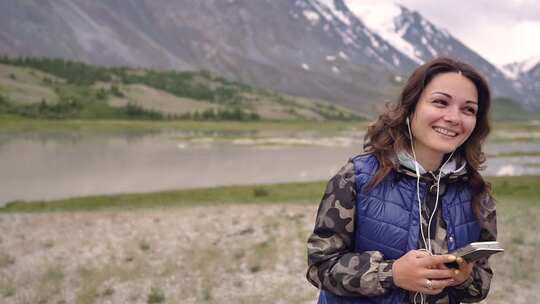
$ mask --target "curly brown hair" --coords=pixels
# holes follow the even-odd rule
[[[398,102],[386,104],[386,110],[380,115],[376,121],[369,125],[364,141],[364,152],[375,155],[379,163],[379,169],[367,187],[368,191],[381,182],[390,172],[393,168],[396,151],[410,150],[406,121],[414,112],[418,101],[424,89],[435,76],[442,73],[453,72],[461,73],[465,77],[472,81],[476,88],[478,95],[478,109],[475,128],[469,137],[454,153],[464,158],[467,163],[467,170],[471,189],[473,209],[479,221],[482,195],[491,195],[491,187],[478,172],[483,169],[482,165],[485,161],[485,156],[482,150],[482,145],[490,132],[489,113],[491,98],[490,90],[486,80],[472,66],[457,60],[445,57],[440,57],[427,62],[416,69],[408,79],[401,93]]]

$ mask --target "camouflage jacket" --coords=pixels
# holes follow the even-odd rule
[[[397,288],[393,283],[391,271],[393,260],[385,260],[382,254],[377,251],[370,251],[358,253],[353,251],[354,243],[356,191],[354,165],[351,159],[328,183],[319,207],[314,230],[308,240],[308,263],[307,280],[317,287],[341,296],[375,296],[384,294],[391,288]],[[455,300],[471,302],[479,301],[487,296],[492,276],[492,271],[486,258],[475,263],[471,277],[461,285],[448,288],[438,295],[428,297],[427,303],[449,303],[449,292]],[[447,253],[446,225],[440,213],[440,208],[436,208],[430,232],[432,249],[435,254]],[[481,232],[480,241],[490,241],[496,239],[496,220],[494,202],[487,198],[482,202],[486,221]],[[422,206],[422,225],[427,232],[427,220],[433,211],[434,203],[437,193],[429,192]],[[446,182],[451,179],[466,178],[465,172],[461,170],[441,179],[439,197],[444,195]],[[396,170],[401,173],[416,176],[411,164],[399,158]],[[435,183],[435,174],[423,173],[422,178]],[[414,303],[414,293],[410,293],[410,297],[403,303]],[[421,236],[417,248],[425,248]]]

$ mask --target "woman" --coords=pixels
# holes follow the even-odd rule
[[[308,241],[308,280],[320,290],[319,303],[442,303],[477,302],[485,298],[489,290],[492,272],[486,258],[472,263],[458,259],[459,269],[448,268],[445,263],[457,260],[447,253],[473,242],[496,240],[496,224],[495,209],[489,185],[478,172],[485,159],[481,147],[490,130],[488,118],[490,103],[489,87],[481,75],[467,64],[447,58],[439,58],[423,64],[410,76],[396,105],[391,106],[369,127],[365,138],[364,153],[351,159],[329,182],[319,207],[314,231]]]

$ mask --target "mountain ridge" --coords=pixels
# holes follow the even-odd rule
[[[282,92],[286,94],[328,100],[358,111],[373,112],[385,101],[394,99],[402,82],[397,80],[411,72],[419,63],[434,56],[447,55],[467,61],[484,73],[493,85],[494,95],[511,97],[530,110],[540,110],[540,91],[536,74],[516,80],[510,79],[497,68],[451,35],[448,31],[438,28],[418,13],[401,5],[394,32],[410,45],[416,57],[412,58],[397,45],[369,26],[357,12],[347,6],[353,1],[337,0],[253,1],[241,0],[218,1],[208,0],[194,2],[166,0],[158,3],[142,1],[110,1],[106,2],[31,0],[22,2],[0,2],[0,53],[15,56],[36,56],[57,57],[108,66],[126,65],[130,66],[191,71],[208,70],[226,78]]]

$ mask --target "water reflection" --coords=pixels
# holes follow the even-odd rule
[[[483,175],[492,176],[509,176],[532,175],[536,175],[540,174],[540,156],[531,157],[530,156],[526,157],[501,157],[491,158],[487,160],[489,165],[485,171]]]

